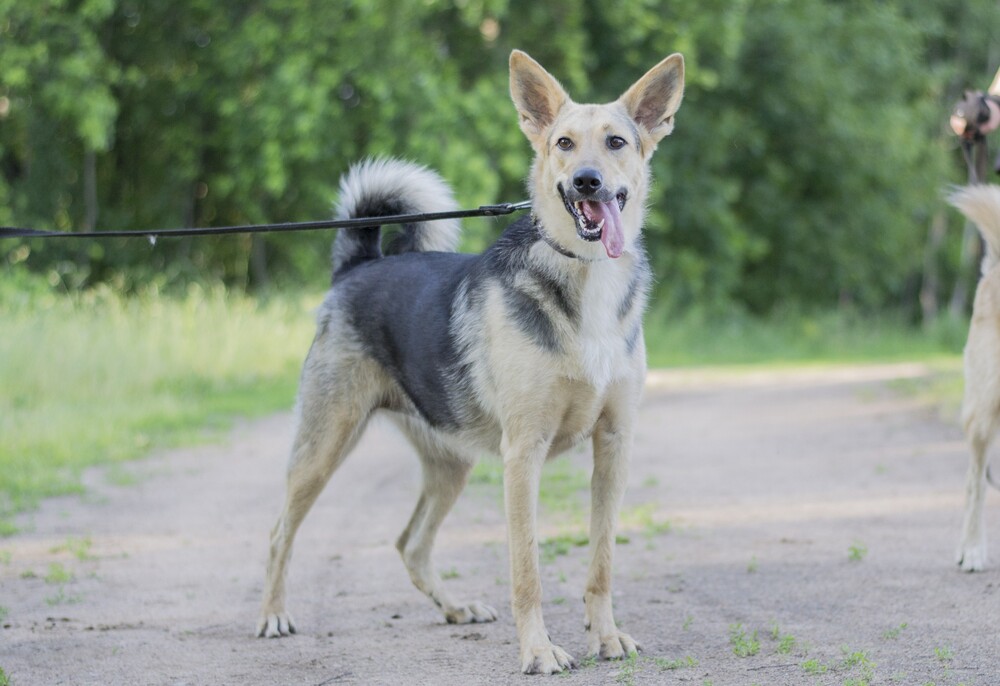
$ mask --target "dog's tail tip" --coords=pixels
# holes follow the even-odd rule
[[[335,208],[335,216],[339,219],[366,217],[382,217],[394,215],[450,212],[458,209],[452,190],[439,174],[422,165],[395,158],[369,158],[354,165],[341,177],[339,198]],[[461,227],[457,218],[404,225],[386,249],[387,254],[418,251],[453,251],[457,248]],[[342,267],[380,256],[381,235],[376,223],[370,228],[340,229],[334,243],[333,258],[335,275]]]

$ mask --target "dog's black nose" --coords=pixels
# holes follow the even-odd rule
[[[591,168],[582,168],[576,172],[573,178],[573,184],[575,189],[582,194],[587,195],[593,194],[601,188],[603,184],[602,176],[598,170]]]

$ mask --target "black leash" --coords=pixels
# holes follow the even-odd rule
[[[381,225],[402,224],[460,218],[502,216],[530,208],[531,201],[480,206],[475,209],[432,213],[393,215],[382,217],[367,217],[300,222],[216,227],[142,230],[123,230],[80,232],[49,231],[18,227],[0,227],[0,239],[9,238],[85,238],[144,237],[154,242],[158,237],[169,237],[250,233],[287,232],[342,228],[374,228]]]

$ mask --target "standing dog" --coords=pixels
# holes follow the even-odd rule
[[[552,76],[522,51],[510,57],[511,92],[522,129],[536,152],[529,183],[534,213],[512,224],[492,247],[480,255],[455,254],[458,226],[450,223],[406,227],[382,254],[378,230],[340,230],[333,248],[333,284],[318,315],[318,331],[302,371],[298,402],[298,426],[288,469],[286,502],[273,531],[258,636],[274,637],[296,631],[285,605],[285,576],[294,535],[312,503],[352,448],[375,410],[386,410],[417,450],[423,467],[423,488],[412,517],[396,544],[414,584],[454,623],[494,621],[497,612],[487,605],[452,598],[431,565],[431,550],[439,526],[463,488],[477,455],[485,450],[502,456],[513,604],[523,672],[554,673],[572,666],[572,657],[550,641],[542,616],[536,517],[540,473],[545,460],[590,437],[593,441],[594,465],[591,485],[590,562],[585,598],[588,653],[618,659],[638,649],[637,642],[617,628],[612,612],[611,573],[618,510],[623,496],[636,415],[646,370],[641,320],[652,276],[640,236],[649,184],[649,160],[659,141],[670,132],[683,93],[683,59],[678,53],[661,61],[612,104],[576,105]],[[424,168],[397,161],[372,161],[355,166],[341,182],[340,216],[360,217],[453,209],[451,193],[440,178]]]
[[[964,353],[964,375],[965,387],[962,412],[963,425],[971,447],[972,457],[967,478],[964,523],[957,559],[960,569],[971,572],[984,569],[987,561],[987,546],[983,516],[983,502],[985,494],[987,470],[986,452],[1000,424],[1000,271],[997,267],[1000,262],[1000,185],[973,185],[957,190],[949,199],[967,218],[976,224],[985,241],[987,250],[982,263],[982,276],[977,287],[968,337]]]

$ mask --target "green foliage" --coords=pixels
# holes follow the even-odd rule
[[[737,623],[729,626],[729,637],[733,652],[738,657],[744,658],[755,655],[760,651],[760,644],[757,630],[753,630],[753,633],[748,633],[741,624]]]
[[[790,303],[824,307],[852,303],[865,310],[888,305],[916,313],[927,225],[943,209],[940,188],[963,179],[963,168],[942,122],[961,87],[989,84],[995,47],[989,28],[1000,22],[1000,6],[986,0],[885,1],[786,0],[555,4],[514,0],[402,3],[391,0],[353,0],[344,3],[286,0],[251,5],[194,0],[147,4],[131,0],[0,0],[0,222],[75,230],[288,221],[327,216],[339,174],[364,155],[403,155],[437,168],[454,184],[463,206],[521,198],[530,155],[507,95],[506,59],[513,46],[531,51],[580,100],[609,101],[669,51],[682,51],[687,62],[687,88],[676,131],[656,156],[647,238],[658,276],[659,297],[672,312],[696,303],[714,313],[737,306],[754,314],[780,311]],[[254,288],[326,281],[329,235],[315,234],[163,240],[154,248],[141,241],[100,243],[4,241],[0,255],[11,271],[40,271],[55,285],[70,288],[102,282],[131,291],[152,285],[182,290],[191,280]],[[502,227],[490,220],[467,221],[465,248],[482,249]],[[939,256],[942,296],[957,269],[959,236],[953,231]]]

